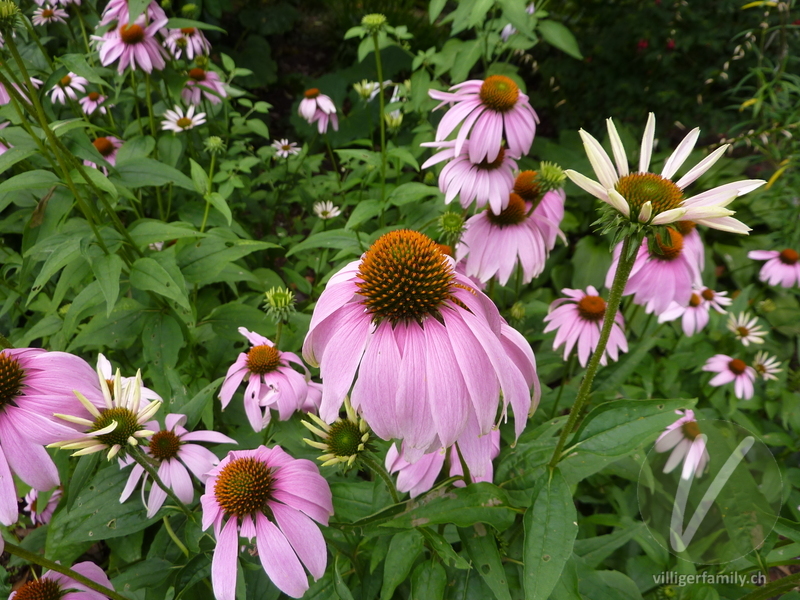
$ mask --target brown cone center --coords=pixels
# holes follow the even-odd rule
[[[113,142],[106,137],[100,137],[91,142],[94,146],[103,157],[107,157],[111,155],[114,151],[114,147]]]
[[[616,185],[616,190],[627,202],[630,208],[631,219],[637,219],[643,206],[649,201],[652,206],[652,215],[654,216],[666,211],[680,207],[683,200],[683,192],[677,185],[670,180],[653,173],[635,173],[620,178]]]
[[[120,37],[125,44],[134,45],[143,42],[145,35],[145,31],[139,24],[133,24],[129,25],[124,25],[120,27]]]
[[[598,322],[603,319],[606,309],[606,303],[601,297],[594,295],[587,295],[577,303],[577,309],[580,317],[587,321]]]
[[[689,303],[690,307],[697,307],[701,305],[702,301],[702,297],[696,293],[692,293]]]
[[[742,375],[746,370],[746,363],[739,359],[733,359],[729,362],[728,366],[731,372],[732,372],[736,375]]]
[[[689,421],[684,423],[681,427],[683,433],[686,438],[693,440],[697,438],[701,433],[700,429],[696,421]]]
[[[800,258],[800,255],[795,250],[787,248],[780,252],[779,256],[779,260],[784,264],[789,265],[793,265],[797,263]]]
[[[489,221],[496,226],[503,227],[513,225],[518,225],[526,220],[528,211],[525,201],[516,193],[511,193],[509,199],[509,203],[507,207],[502,210],[500,214],[495,214],[488,208],[486,214]]]
[[[17,360],[7,353],[0,353],[0,409],[9,404],[13,404],[15,399],[20,396],[25,377],[25,372],[22,368]]]
[[[256,374],[261,375],[274,371],[280,366],[280,352],[273,346],[263,344],[251,348],[247,354],[246,364],[249,371]]]
[[[674,229],[668,227],[669,235],[669,240],[663,240],[659,234],[656,235],[656,243],[661,254],[655,253],[650,256],[660,260],[670,261],[674,260],[680,256],[683,249],[683,236]]]
[[[161,430],[153,435],[150,439],[149,444],[150,455],[159,460],[165,460],[177,457],[181,444],[180,440],[174,432],[169,430]]]
[[[274,480],[271,469],[262,461],[252,457],[233,459],[223,468],[217,478],[214,491],[215,499],[226,514],[241,517],[261,511],[265,508],[270,499]]]
[[[307,89],[304,93],[305,98],[309,99],[313,99],[318,97],[320,94],[320,90],[316,88]]]
[[[55,581],[49,578],[42,578],[30,581],[18,589],[14,597],[17,600],[58,600],[64,595],[59,584]]]
[[[191,79],[196,81],[201,82],[206,80],[206,71],[201,68],[194,68],[189,70],[188,74]]]

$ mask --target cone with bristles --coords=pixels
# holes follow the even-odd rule
[[[346,418],[339,418],[331,424],[327,424],[317,416],[311,413],[307,415],[311,422],[302,419],[302,424],[310,431],[323,441],[316,441],[304,438],[304,442],[313,447],[321,450],[325,453],[318,457],[323,467],[338,464],[344,464],[346,468],[352,466],[361,453],[370,448],[370,435],[369,428],[365,420],[356,414],[350,403],[349,398],[345,398],[344,405],[346,413]]]

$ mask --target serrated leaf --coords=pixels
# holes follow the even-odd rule
[[[144,257],[139,259],[131,266],[130,279],[131,285],[135,288],[154,292],[160,295],[175,301],[186,310],[191,311],[191,306],[186,295],[185,286],[180,286],[166,270],[165,268],[152,258]]]
[[[523,554],[524,568],[523,582],[526,600],[547,600],[557,583],[564,567],[570,557],[578,530],[577,521],[577,514],[569,487],[559,469],[555,469],[548,481],[541,482],[532,505],[527,509],[523,519],[525,534]]]
[[[99,283],[102,292],[107,304],[107,316],[109,316],[113,310],[118,297],[120,285],[120,277],[123,265],[123,262],[120,256],[116,254],[104,255],[92,260],[91,267],[95,277]]]

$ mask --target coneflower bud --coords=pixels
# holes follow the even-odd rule
[[[463,216],[457,212],[447,211],[440,216],[438,220],[438,225],[444,244],[453,247],[458,243],[465,229]]]
[[[366,30],[368,34],[372,35],[381,31],[385,28],[387,21],[386,17],[383,14],[377,13],[365,15],[362,19],[361,26]]]
[[[268,315],[277,323],[286,321],[291,313],[295,312],[294,301],[294,292],[282,287],[276,288],[274,287],[265,293],[265,309]]]
[[[223,139],[218,136],[210,136],[204,140],[204,148],[209,154],[216,155],[220,154],[225,151],[226,145]]]
[[[193,16],[196,13],[198,6],[192,3],[182,5],[181,12],[184,16],[189,17]]]
[[[0,1],[0,30],[9,31],[13,29],[17,26],[19,15],[19,8],[15,3],[9,0]]]
[[[546,162],[542,162],[538,171],[536,181],[542,193],[563,188],[566,177],[563,170],[556,163]]]

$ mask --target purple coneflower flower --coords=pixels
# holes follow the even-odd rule
[[[732,300],[726,297],[728,292],[715,292],[709,288],[695,288],[687,305],[681,305],[673,301],[665,311],[659,315],[658,322],[662,323],[682,318],[682,327],[686,336],[691,336],[705,328],[709,321],[709,312],[711,308],[721,314],[726,312],[723,307],[731,304]]]
[[[68,14],[65,10],[47,5],[49,6],[40,8],[34,11],[33,16],[31,20],[34,26],[42,26],[57,22],[66,23],[66,19],[68,18]]]
[[[483,80],[470,80],[451,87],[455,93],[429,90],[430,97],[442,101],[434,110],[448,104],[454,103],[439,123],[436,134],[436,141],[443,141],[460,125],[455,142],[455,153],[460,155],[463,142],[470,139],[469,156],[472,163],[495,162],[505,139],[507,151],[513,158],[519,158],[528,153],[534,138],[538,117],[530,105],[527,95],[523,94],[513,80],[503,75],[494,75]]]
[[[92,91],[85,96],[79,99],[79,103],[84,112],[88,115],[92,115],[96,110],[105,115],[107,113],[107,109],[102,105],[107,99],[107,97],[97,92]]]
[[[642,241],[625,289],[625,295],[634,294],[634,302],[644,306],[647,313],[663,314],[673,301],[680,305],[687,305],[691,298],[694,287],[700,285],[701,280],[696,258],[691,248],[684,245],[683,236],[674,229],[669,228],[670,238],[668,242],[657,236],[655,243],[661,253],[650,253],[647,239]],[[622,244],[620,243],[614,249],[614,257],[606,278],[606,287],[611,288],[615,276]]]
[[[698,479],[702,474],[710,458],[706,446],[706,437],[702,435],[693,411],[688,409],[684,412],[680,410],[674,411],[682,417],[668,427],[655,442],[655,448],[657,452],[661,453],[673,450],[662,471],[668,473],[674,470],[680,463],[685,462],[680,476],[688,481],[693,476]]]
[[[222,102],[222,98],[228,96],[218,74],[213,71],[209,71],[199,68],[194,68],[188,71],[189,78],[181,92],[181,96],[186,104],[199,105],[204,97],[214,105]]]
[[[0,106],[8,104],[11,100],[11,97],[3,84],[0,84]],[[21,87],[16,84],[12,84],[15,89],[23,98],[28,99],[28,91],[26,86]],[[32,83],[35,88],[39,88],[43,82],[37,78],[31,77],[29,81]]]
[[[756,376],[756,372],[754,368],[749,366],[740,359],[735,359],[729,356],[721,354],[717,354],[707,360],[701,370],[717,373],[709,382],[709,385],[717,387],[733,382],[734,384],[734,392],[737,398],[748,400],[753,397],[754,391],[754,381]]]
[[[166,429],[160,429],[157,421],[146,422],[144,428],[156,431],[150,439],[145,452],[158,463],[158,475],[162,482],[173,490],[178,498],[187,505],[194,500],[194,489],[191,478],[190,471],[202,484],[206,481],[209,472],[219,463],[219,459],[209,450],[199,445],[187,443],[197,441],[224,444],[238,444],[235,440],[215,431],[197,431],[189,432],[183,426],[188,418],[184,415],[172,413],[165,417]],[[120,503],[125,502],[132,493],[138,483],[142,479],[142,498],[147,510],[147,519],[156,514],[167,498],[166,492],[159,486],[154,483],[151,488],[148,500],[144,502],[144,486],[148,476],[141,465],[134,464],[124,489],[120,497]],[[134,462],[130,458],[121,468]]]
[[[525,285],[543,272],[550,250],[554,247],[556,236],[564,237],[558,226],[564,214],[565,195],[563,190],[554,190],[546,193],[533,202],[525,201],[518,193],[510,193],[507,207],[497,214],[491,209],[485,210],[468,219],[461,242],[456,249],[456,261],[465,260],[466,275],[477,278],[484,283],[495,276],[502,286],[507,283],[517,265],[521,265],[523,275],[522,281]]]
[[[92,143],[95,148],[101,155],[105,161],[114,166],[118,150],[123,145],[124,141],[112,136],[98,137]],[[94,168],[98,168],[97,164],[88,160],[84,160],[84,165]],[[108,176],[108,169],[104,166],[100,166],[101,170]],[[107,380],[112,377],[106,377]]]
[[[166,18],[153,21],[148,26],[144,15],[140,15],[133,24],[127,24],[127,19],[108,37],[101,39],[102,45],[99,52],[100,59],[103,66],[107,66],[119,59],[118,71],[121,75],[128,66],[135,70],[138,68],[148,73],[154,70],[162,70],[165,66],[165,49],[155,40],[155,35],[167,22]]]
[[[800,254],[792,248],[787,248],[781,251],[758,250],[749,252],[748,257],[754,260],[763,260],[767,261],[761,269],[759,276],[760,280],[771,285],[781,285],[782,287],[789,288],[800,285]]]
[[[502,389],[503,416],[509,403],[513,406],[517,436],[524,429],[529,411],[538,402],[539,390],[533,353],[525,339],[503,321],[493,303],[481,292],[474,289],[467,278],[454,271],[454,263],[429,237],[415,231],[399,230],[382,235],[358,261],[354,261],[332,276],[316,305],[302,351],[307,363],[320,366],[323,388],[320,418],[331,424],[337,417],[342,403],[354,382],[351,400],[353,407],[361,412],[377,436],[386,439],[403,439],[406,460],[414,462],[427,452],[451,445],[461,438],[471,417],[476,418],[481,436],[489,433],[495,424]]]
[[[439,188],[445,196],[445,203],[449,204],[458,194],[461,206],[466,209],[475,202],[477,208],[482,208],[488,203],[495,213],[499,213],[508,206],[509,196],[514,186],[514,172],[517,168],[516,164],[501,147],[493,161],[471,162],[469,156],[469,141],[465,142],[460,153],[455,152],[455,141],[425,143],[421,145],[443,149],[423,163],[422,168],[427,168],[444,160],[450,160],[439,174]]]
[[[165,118],[161,123],[163,130],[169,130],[178,133],[189,130],[206,122],[206,113],[199,113],[195,114],[196,107],[193,105],[188,107],[187,111],[184,113],[183,109],[179,106],[175,105],[174,110],[166,110],[163,115]]]
[[[51,94],[51,99],[53,103],[67,104],[67,98],[73,100],[77,99],[77,92],[85,93],[85,87],[88,83],[88,80],[75,74],[70,72],[58,81],[56,85],[46,93]]]
[[[103,11],[99,25],[102,26],[112,24],[116,22],[120,24],[128,23],[130,19],[129,14],[128,0],[110,0]],[[156,0],[151,0],[146,9],[145,14],[147,22],[151,22],[164,21],[163,27],[168,19],[166,14]]]
[[[201,498],[203,511],[202,526],[204,530],[213,524],[217,543],[212,560],[211,575],[214,594],[217,600],[234,600],[240,536],[249,539],[255,537],[259,557],[267,575],[281,591],[294,598],[300,598],[310,586],[303,565],[316,580],[324,574],[327,562],[327,546],[315,521],[326,526],[333,512],[332,497],[328,483],[319,473],[318,468],[309,460],[292,458],[279,446],[271,447],[261,446],[255,450],[232,451],[209,473],[205,493]]]
[[[271,341],[265,337],[241,327],[238,331],[249,340],[252,346],[247,352],[240,353],[233,365],[229,368],[219,394],[223,409],[227,406],[243,379],[247,378],[247,386],[244,395],[244,408],[252,428],[256,431],[261,431],[271,418],[270,408],[278,410],[280,420],[288,420],[295,411],[302,409],[307,396],[309,375],[301,359],[295,353],[279,351]],[[293,362],[305,370],[302,375],[289,365]]]
[[[336,108],[330,97],[321,93],[319,89],[315,88],[311,88],[304,92],[304,98],[300,103],[298,107],[298,114],[311,124],[317,122],[319,134],[323,134],[327,131],[328,123],[331,122],[335,131],[338,131],[338,118],[336,112]]]
[[[585,367],[591,353],[596,349],[603,324],[607,303],[593,286],[588,286],[586,290],[564,288],[560,291],[568,297],[555,300],[550,306],[549,312],[543,319],[548,323],[543,333],[558,330],[553,345],[554,350],[564,344],[564,360],[567,359],[573,348],[577,345],[579,363]],[[627,341],[623,330],[624,324],[621,312],[617,312],[604,353],[600,360],[600,365],[605,365],[609,357],[614,361],[618,360],[619,352],[628,352]]]
[[[53,571],[45,571],[40,578],[31,580],[10,594],[9,600],[36,599],[85,600],[108,600],[106,596],[67,576]],[[88,561],[75,564],[70,569],[111,590],[115,590],[104,571],[94,563]]]
[[[614,163],[597,140],[585,131],[579,130],[585,149],[600,183],[572,170],[564,171],[572,181],[590,194],[607,203],[631,221],[662,225],[688,220],[713,228],[734,233],[747,233],[751,228],[731,217],[735,212],[726,208],[735,198],[756,189],[766,182],[762,180],[743,180],[723,185],[685,199],[683,190],[710,169],[728,148],[727,144],[720,147],[700,162],[675,183],[672,178],[691,153],[699,136],[699,127],[690,131],[667,160],[660,175],[649,172],[655,133],[655,116],[650,112],[642,141],[638,172],[630,173],[624,146],[611,119],[607,119],[607,128],[614,158]]]
[[[186,27],[188,28],[173,29],[169,31],[164,43],[171,53],[176,59],[180,59],[184,51],[188,60],[193,60],[195,56],[206,55],[210,52],[211,46],[201,30],[193,27]]]
[[[35,489],[31,489],[26,495],[24,499],[25,503],[24,512],[28,513],[33,525],[40,525],[47,524],[52,517],[63,493],[61,488],[57,488],[51,495],[43,507],[39,504],[39,492]]]

